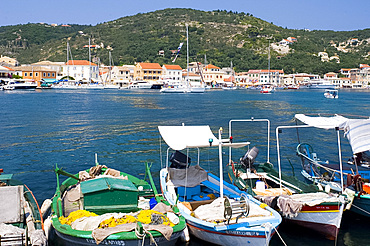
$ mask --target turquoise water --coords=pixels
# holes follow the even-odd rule
[[[321,90],[283,90],[270,94],[261,94],[256,91],[243,90],[225,91],[208,91],[203,94],[162,94],[155,90],[132,91],[126,90],[38,90],[35,91],[0,91],[0,167],[7,173],[14,173],[18,179],[27,184],[41,203],[44,199],[52,197],[55,191],[56,179],[53,170],[56,164],[72,174],[82,169],[88,168],[94,165],[94,154],[98,153],[98,163],[127,172],[140,177],[144,171],[144,162],[153,163],[152,169],[154,178],[158,184],[161,162],[159,133],[157,129],[157,125],[209,125],[215,134],[220,126],[224,128],[224,137],[227,137],[229,119],[265,118],[271,120],[271,137],[270,158],[272,163],[277,165],[275,128],[280,125],[291,125],[295,124],[292,120],[295,113],[330,113],[364,115],[370,115],[370,90],[360,91],[340,90],[338,99],[325,99]],[[337,245],[369,245],[370,219],[361,217],[349,213],[345,217],[340,232]],[[311,143],[321,159],[334,160],[337,156],[336,134],[330,131],[307,130],[299,132],[300,141]],[[235,141],[249,141],[261,150],[257,160],[266,161],[266,123],[237,123],[233,129]],[[288,162],[293,163],[295,176],[299,176],[300,165],[294,151],[297,144],[297,131],[287,130],[280,135],[283,168],[284,172],[293,172]],[[283,238],[289,245],[335,245],[333,241],[328,241],[311,233],[306,230],[281,226],[280,230]],[[203,151],[201,157],[204,167],[218,174],[217,150]],[[351,154],[346,139],[342,138],[343,158],[349,158]],[[244,153],[246,149],[234,151],[233,156],[236,162]],[[279,238],[275,235],[270,245],[281,245]],[[204,243],[193,239],[190,245],[199,245]]]

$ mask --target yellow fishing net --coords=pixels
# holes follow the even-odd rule
[[[98,215],[92,212],[91,212],[84,210],[76,210],[78,211],[71,212],[68,217],[61,216],[59,219],[60,223],[62,224],[66,224],[71,225],[72,223],[73,222],[78,219],[84,217],[98,216]]]
[[[111,218],[104,220],[99,224],[99,228],[112,227],[122,224],[133,223],[140,222],[144,224],[161,224],[168,225],[173,227],[174,225],[164,214],[153,210],[142,210],[135,216],[129,215],[125,215],[120,218],[115,218],[112,216]],[[66,224],[70,225],[76,220],[83,217],[98,216],[94,213],[84,210],[78,210],[70,213],[69,217],[60,216],[59,220],[61,224]]]

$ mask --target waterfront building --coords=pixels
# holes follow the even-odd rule
[[[283,74],[284,76],[284,71],[282,70],[271,70],[273,69],[267,70],[262,70],[249,70],[248,73],[249,82],[256,86],[264,84],[272,84],[275,86],[280,86],[283,84],[283,80],[281,78]]]
[[[14,72],[14,70],[12,68],[4,66],[0,66],[0,82],[5,81],[3,80],[7,80],[12,77],[12,76]]]
[[[134,80],[139,81],[137,80],[149,81],[158,82],[156,81],[160,80],[162,73],[162,67],[158,64],[160,63],[137,63],[134,69]]]
[[[62,71],[63,77],[69,76],[74,78],[74,80],[79,81],[98,81],[99,79],[99,69],[97,65],[97,64],[90,62],[86,60],[70,60],[64,64],[62,67]]]
[[[252,83],[249,82],[248,72],[239,72],[241,73],[236,73],[235,76],[235,82],[238,87],[247,87],[252,86]]]
[[[224,83],[224,72],[218,67],[211,64],[209,64],[202,69],[202,73],[204,81],[207,85],[213,85],[220,84]]]
[[[182,82],[182,68],[178,65],[163,65],[162,68],[162,72],[161,79],[163,80],[167,80],[167,79],[180,82],[181,80]]]
[[[182,80],[185,82],[188,76],[189,85],[195,87],[200,87],[202,84],[202,79],[200,74],[196,74],[192,72],[187,73],[186,69],[185,68],[182,72]]]
[[[47,61],[42,61],[31,64],[31,66],[42,67],[51,70],[56,71],[56,79],[58,80],[62,78],[63,76],[62,69],[63,71],[63,64],[64,66],[65,62],[55,62],[49,61],[45,60]]]
[[[19,75],[17,76],[22,76],[23,79],[37,81],[35,82],[39,82],[42,80],[51,81],[55,81],[56,79],[56,71],[44,67],[38,66],[33,66],[27,65],[29,66],[23,66],[15,67],[14,70],[14,74]]]

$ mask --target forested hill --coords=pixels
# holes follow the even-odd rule
[[[370,29],[340,32],[330,31],[286,29],[255,17],[249,13],[242,13],[217,10],[208,12],[190,9],[165,9],[148,13],[125,17],[93,26],[79,25],[63,25],[53,26],[49,24],[30,24],[0,27],[0,54],[17,58],[21,64],[31,63],[43,60],[58,61],[66,61],[67,54],[66,49],[68,39],[73,59],[88,59],[88,48],[84,47],[91,40],[91,44],[100,47],[92,50],[92,56],[95,62],[109,64],[108,55],[110,50],[115,65],[126,64],[133,64],[137,62],[157,62],[161,64],[170,64],[173,57],[171,50],[176,50],[181,42],[185,43],[175,64],[186,67],[186,30],[185,23],[189,23],[189,60],[203,62],[206,54],[207,62],[220,67],[230,66],[231,61],[236,71],[246,71],[250,69],[268,69],[268,60],[269,42],[271,46],[271,69],[284,69],[285,73],[304,72],[321,74],[331,71],[337,71],[341,68],[348,68],[357,67],[362,63],[369,63],[370,41]],[[289,37],[297,37],[297,42],[291,44],[289,49],[274,44]],[[319,52],[326,52],[329,57],[339,57],[340,64],[336,58],[324,63],[318,55]],[[160,50],[164,50],[164,55],[159,55]]]

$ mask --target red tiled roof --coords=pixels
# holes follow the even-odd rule
[[[158,64],[160,63],[139,63],[139,64],[142,68],[143,69],[162,69],[162,67]]]
[[[211,64],[208,65],[204,68],[209,69],[213,69],[211,68],[216,69],[220,69],[220,68]]]
[[[82,66],[84,65],[89,66],[89,65],[93,66],[97,66],[97,64],[89,62],[90,61],[84,60],[70,60],[65,64],[68,65],[82,65]]]
[[[182,70],[182,68],[178,65],[163,65],[166,69],[171,70]]]
[[[4,67],[11,71],[13,71],[15,70],[11,68],[6,66],[2,66]]]

